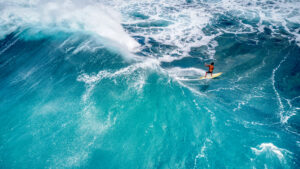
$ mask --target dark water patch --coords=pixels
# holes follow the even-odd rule
[[[300,132],[300,125],[299,123],[300,119],[300,115],[296,113],[296,114],[291,117],[290,118],[288,121],[288,123],[290,127],[289,129],[294,132],[296,132],[299,136]]]
[[[147,44],[148,45],[143,47],[145,48],[141,51],[157,56],[161,56],[161,54],[164,54],[170,52],[178,47],[170,45],[169,45],[161,43],[152,38],[148,38],[146,42]]]
[[[234,16],[229,13],[231,12],[228,12],[224,14],[218,14],[213,18],[212,22],[214,26],[222,28],[237,28],[239,26],[239,22],[238,21]]]
[[[208,90],[210,86],[209,84],[206,84],[198,86],[200,87],[200,91],[204,92]]]
[[[104,48],[100,49],[99,49],[95,52],[85,52],[87,51],[76,53],[77,54],[72,54],[68,56],[68,62],[77,67],[78,70],[83,70],[87,73],[92,73],[96,70],[105,70],[107,69],[112,70],[116,70],[128,65],[123,59],[123,58],[120,54],[112,52]],[[109,64],[113,63],[113,66]]]
[[[155,20],[153,21],[147,21],[141,22],[134,24],[122,24],[122,25],[127,31],[135,33],[140,32],[147,32],[151,31],[152,33],[159,32],[164,30],[163,27],[166,27],[172,24],[172,22],[163,20]]]
[[[277,28],[277,32],[276,33],[280,34],[281,37],[285,37],[292,36],[290,37],[294,36],[290,34],[285,28],[286,27],[280,26]]]
[[[134,33],[143,33],[151,31],[152,33],[156,33],[159,32],[164,31],[164,28],[157,26],[159,27],[150,27],[144,26],[146,27],[141,27],[136,24],[122,24],[122,25],[126,31]]]
[[[241,35],[231,35],[229,34],[220,36],[216,39],[219,45],[216,49],[216,54],[215,58],[220,62],[224,62],[225,68],[228,63],[231,68],[233,68],[238,65],[244,64],[244,67],[237,68],[242,72],[248,69],[252,69],[250,65],[256,66],[254,65],[260,63],[267,58],[272,63],[278,63],[282,57],[281,56],[285,52],[281,53],[283,49],[289,45],[289,42],[287,38],[279,37],[273,37],[262,33],[258,35],[258,40],[257,35],[253,34]],[[266,64],[270,67],[267,70],[272,71],[274,65]],[[260,40],[265,39],[262,41]]]
[[[244,105],[240,102],[238,106],[236,107],[238,108],[235,112],[239,114],[241,114],[242,119],[249,121],[254,121],[258,123],[263,123],[267,124],[276,123],[278,122],[278,117],[274,116],[274,112],[278,109],[270,108],[270,105],[274,105],[276,108],[276,104],[274,104],[274,101],[276,100],[272,100],[266,101],[263,97],[263,99],[258,98],[253,98]],[[257,104],[256,105],[257,101],[262,104]],[[240,109],[239,107],[240,105]]]
[[[174,13],[179,12],[180,11],[180,7],[182,7],[178,5],[177,7],[168,6],[164,8],[166,10],[171,13],[171,12]]]
[[[0,56],[3,54],[8,47],[13,47],[11,46],[14,41],[17,40],[16,35],[16,33],[12,32],[14,33],[11,33],[7,35],[6,35],[4,39],[0,40]]]
[[[143,14],[139,12],[134,12],[130,15],[133,15],[131,16],[137,19],[141,19],[144,20],[149,19],[149,16]]]
[[[264,33],[268,35],[271,35],[272,31],[270,28],[266,27],[264,27]]]
[[[199,58],[204,59],[208,59],[209,55],[208,53],[209,51],[208,52],[209,48],[206,46],[201,46],[199,47],[191,47],[189,54],[190,56]]]
[[[276,73],[275,82],[276,80],[276,88],[279,89],[281,95],[282,95],[290,99],[295,97],[300,96],[300,48],[295,44],[294,44],[288,48],[282,53],[286,58],[286,60],[282,63],[280,67]]]
[[[222,27],[226,27],[236,25],[239,23],[233,19],[228,17],[223,16],[219,18],[218,22]]]
[[[291,32],[294,32],[298,30],[299,32],[300,30],[299,31],[300,26],[300,23],[296,23],[287,21],[287,26]]]
[[[144,29],[142,29],[139,27],[138,27],[134,24],[122,24],[122,25],[126,31],[136,33],[140,33],[148,31]]]
[[[254,27],[258,27],[256,25],[258,24],[260,20],[259,16],[255,16],[254,18],[242,17],[238,18],[240,19],[242,23],[250,25]],[[253,13],[252,15],[254,15]]]
[[[235,35],[226,35],[221,37],[217,38],[219,45],[216,49],[216,54],[215,58],[217,59],[219,64],[221,64],[223,68],[233,68],[239,65],[244,64],[245,64],[245,68],[247,68],[248,61],[249,61],[256,58],[255,54],[259,50],[258,46],[254,46],[256,45],[252,43],[245,43],[242,41],[237,41]],[[241,69],[241,70],[245,71],[242,69]]]
[[[171,62],[161,62],[161,66],[166,68],[167,67],[180,67],[184,68],[195,67],[199,67],[200,65],[202,66],[204,64],[202,60],[203,59],[201,59],[197,57],[187,57],[183,58],[179,60],[175,60]]]
[[[133,36],[133,37],[137,42],[143,46],[145,45],[145,37],[141,36]]]
[[[203,33],[207,36],[209,36],[217,34],[219,32],[216,28],[215,30],[215,25],[213,24],[208,24],[203,28],[202,29]]]
[[[163,20],[157,20],[153,21],[150,21],[137,23],[136,26],[141,27],[148,27],[146,28],[151,27],[166,27],[172,24],[172,22]]]

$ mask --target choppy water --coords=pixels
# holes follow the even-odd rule
[[[252,1],[230,0],[195,1],[191,0],[135,0],[123,1],[119,0],[105,1],[45,1],[39,0],[21,1],[0,1],[0,168],[127,168],[265,168],[300,168],[300,161],[300,28],[300,2],[296,0],[256,0]],[[215,62],[215,72],[224,72],[220,78],[200,81],[196,79],[204,75],[206,70],[204,63]]]

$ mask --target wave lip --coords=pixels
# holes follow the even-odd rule
[[[117,12],[110,8],[97,3],[89,4],[76,4],[70,1],[63,2],[65,3],[54,2],[50,2],[43,4],[38,3],[29,5],[6,3],[0,3],[5,7],[0,9],[1,13],[0,20],[0,32],[1,30],[0,38],[3,38],[7,35],[19,29],[29,29],[32,31],[26,31],[27,34],[26,39],[36,38],[37,33],[53,34],[57,31],[72,32],[84,32],[98,35],[98,36],[113,42],[107,44],[119,44],[114,46],[122,47],[130,51],[133,51],[140,46],[130,35],[125,32],[121,24],[121,15]]]

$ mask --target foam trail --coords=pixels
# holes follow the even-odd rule
[[[280,119],[281,122],[283,123],[287,123],[288,120],[290,116],[284,116],[284,107],[280,96],[277,90],[276,91],[275,82],[275,78],[276,72],[280,67],[283,62],[287,59],[287,54],[280,62],[276,68],[274,70],[273,68],[272,75],[272,83],[273,89],[276,95],[277,99],[279,103]]]
[[[172,77],[179,80],[192,80],[188,77],[198,77],[205,74],[205,71],[201,69],[195,68],[188,68],[172,67],[174,68],[166,69],[165,69],[171,77]]]

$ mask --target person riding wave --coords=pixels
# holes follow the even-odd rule
[[[205,66],[210,68],[209,69],[206,73],[205,76],[206,79],[207,73],[211,73],[211,78],[213,73],[214,67],[214,63],[213,61],[210,65],[206,64],[205,65]]]

